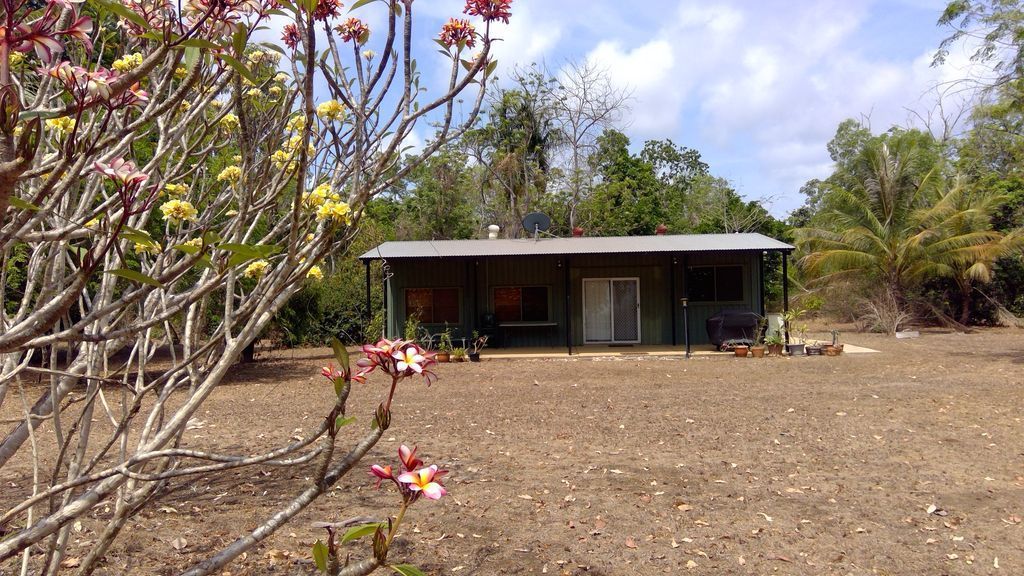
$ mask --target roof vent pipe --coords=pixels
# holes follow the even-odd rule
[[[581,237],[583,236],[585,232],[583,228],[578,226],[572,229],[572,233],[573,237]]]
[[[659,224],[656,229],[656,235],[662,236],[666,234],[668,230],[668,227],[664,224]]]
[[[499,230],[500,232],[500,226],[492,224],[488,226],[488,239],[494,240],[498,238]]]

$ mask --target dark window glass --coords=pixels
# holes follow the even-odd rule
[[[500,287],[493,290],[495,319],[499,322],[544,322],[549,319],[548,300],[548,287]]]
[[[521,289],[522,299],[522,321],[545,322],[548,320],[548,289],[545,287],[527,287]]]
[[[420,322],[430,322],[433,315],[433,302],[431,289],[406,289],[406,318],[414,317]]]
[[[688,295],[691,300],[697,302],[706,302],[715,301],[715,275],[713,267],[700,267],[696,268],[691,268],[688,280]]]
[[[522,320],[522,313],[521,300],[522,296],[520,288],[508,287],[494,288],[494,311],[497,322],[516,322]]]
[[[445,323],[458,324],[460,320],[459,289],[455,288],[419,288],[406,290],[406,317],[415,316],[419,322],[439,324]]]
[[[716,276],[716,300],[722,302],[742,301],[744,292],[743,289],[743,268],[740,266],[723,266],[715,268]]]
[[[738,302],[744,300],[743,266],[704,266],[689,269],[688,282],[688,297],[695,302]]]

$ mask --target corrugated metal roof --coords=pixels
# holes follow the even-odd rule
[[[598,254],[666,252],[748,251],[790,251],[793,246],[757,233],[674,235],[652,236],[557,238],[523,239],[495,239],[386,242],[360,256],[361,260],[383,259],[508,256]]]

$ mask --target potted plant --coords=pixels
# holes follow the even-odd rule
[[[821,343],[815,340],[806,342],[805,351],[807,356],[819,356],[823,354],[823,347]]]
[[[803,354],[804,341],[801,336],[799,343],[791,342],[790,338],[793,333],[798,331],[796,326],[796,322],[806,311],[802,309],[792,309],[785,312],[782,316],[783,324],[785,332],[785,341],[787,352],[791,355]],[[799,331],[802,334],[807,330],[805,325]]]
[[[733,352],[736,357],[747,357],[750,348],[747,340],[729,340],[722,344],[724,349],[732,348]]]
[[[454,348],[451,353],[451,362],[463,362],[467,360],[467,352],[465,348],[458,347],[460,348]]]
[[[843,350],[843,344],[839,343],[839,333],[836,329],[831,331],[832,337],[832,343],[825,346],[824,351],[827,356],[839,356]]]
[[[488,335],[481,336],[477,331],[473,331],[470,347],[468,353],[468,357],[471,362],[480,362],[480,351],[486,346],[488,339]]]
[[[784,346],[784,338],[779,330],[775,330],[773,333],[765,338],[765,343],[769,354],[775,356],[781,356]]]
[[[767,326],[767,317],[760,317],[754,337],[754,342],[750,349],[751,355],[756,358],[763,358],[767,349],[765,345],[765,334]]]
[[[449,362],[453,348],[450,329],[447,328],[439,334],[439,340],[438,349],[434,359],[438,362]]]
[[[803,324],[797,330],[798,335],[799,333],[798,342],[791,342],[786,345],[787,352],[792,356],[799,355],[803,355],[805,352],[805,345],[806,341],[805,337],[807,328],[806,324]]]

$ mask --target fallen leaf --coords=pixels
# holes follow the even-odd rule
[[[698,567],[698,565],[695,561],[691,560],[687,560],[686,567],[688,570],[692,570]]]
[[[746,564],[746,561],[744,557],[740,556],[738,559],[738,564],[742,566]]]
[[[170,545],[176,550],[180,551],[185,549],[188,545],[188,543],[183,537],[178,537],[171,541]]]
[[[64,568],[75,568],[80,566],[81,562],[80,558],[76,557],[70,557],[63,560],[59,565]]]
[[[518,495],[518,498],[528,500],[533,500],[533,498],[532,496],[527,494],[522,494],[524,495]]]
[[[625,546],[628,548],[632,549],[636,549],[637,545],[633,539],[634,538],[627,538],[625,541]]]
[[[759,515],[763,516],[766,521],[769,522],[773,522],[773,518],[765,513],[759,513]]]
[[[673,548],[677,548],[680,546],[676,541],[674,538],[671,541],[671,547]]]

